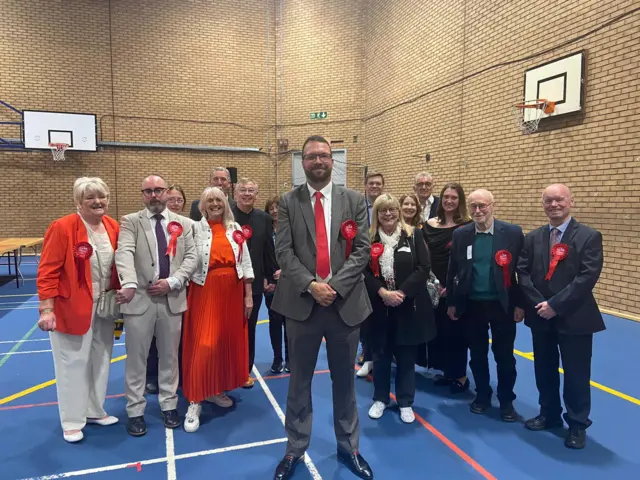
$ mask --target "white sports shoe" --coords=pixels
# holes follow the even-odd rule
[[[409,424],[414,422],[415,420],[415,416],[414,412],[411,407],[401,407],[400,410],[400,417],[403,422]]]
[[[200,425],[199,418],[202,408],[200,403],[191,402],[188,408],[188,411],[185,417],[184,426],[184,430],[188,433],[192,433],[198,430]]]
[[[387,407],[383,402],[379,401],[375,401],[371,407],[370,408],[368,414],[370,418],[375,419],[380,419],[382,416],[384,412]]]
[[[373,362],[371,361],[366,361],[360,368],[357,372],[356,375],[361,378],[365,377],[369,375],[373,369]]]
[[[217,395],[211,396],[206,398],[205,401],[212,403],[222,408],[231,408],[233,405],[233,400],[225,394],[223,393]]]

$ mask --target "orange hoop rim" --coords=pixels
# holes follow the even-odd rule
[[[545,100],[547,99],[538,99],[529,101],[530,103],[519,103],[513,106],[515,108],[524,110],[526,108],[534,108],[543,109],[544,113],[548,115],[554,112],[556,102]]]
[[[65,149],[69,147],[69,144],[65,143],[49,143],[49,147],[52,148],[61,149]]]

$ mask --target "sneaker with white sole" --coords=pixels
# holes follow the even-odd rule
[[[87,418],[86,421],[87,424],[96,424],[102,426],[109,426],[118,423],[118,418],[113,416],[107,415],[107,416],[100,418]]]
[[[76,443],[81,441],[84,437],[83,432],[80,430],[71,430],[69,431],[65,431],[63,432],[63,436],[64,440],[70,443]]]
[[[371,361],[365,361],[361,368],[357,371],[356,375],[361,378],[365,377],[369,375],[373,369],[373,362]]]
[[[188,433],[192,433],[198,430],[200,425],[199,417],[202,409],[202,407],[200,403],[191,402],[188,409],[184,422],[184,430]]]
[[[222,408],[231,408],[233,405],[233,400],[225,394],[221,393],[222,394],[211,396],[206,398],[205,401],[212,403]]]
[[[403,422],[409,424],[414,422],[415,420],[415,415],[413,409],[410,407],[400,407],[400,417]]]
[[[387,407],[383,402],[379,401],[375,401],[371,407],[370,408],[368,414],[370,418],[375,419],[380,419],[382,416],[384,412]]]

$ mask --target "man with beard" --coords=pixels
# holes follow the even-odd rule
[[[142,200],[146,208],[138,212],[124,216],[122,220],[115,261],[122,288],[117,292],[116,301],[120,304],[125,323],[127,356],[125,371],[128,422],[127,431],[133,436],[143,436],[147,431],[144,415],[146,404],[144,396],[147,357],[152,339],[155,334],[159,360],[158,382],[159,386],[159,401],[166,428],[177,428],[181,423],[177,408],[178,364],[178,350],[181,332],[182,314],[187,309],[186,292],[186,283],[197,267],[196,249],[191,230],[191,221],[167,210],[167,186],[165,180],[157,175],[149,175],[142,183]]]
[[[358,478],[373,479],[371,468],[359,452],[359,421],[355,397],[353,368],[359,336],[359,325],[371,314],[371,306],[365,287],[362,273],[369,260],[370,250],[366,202],[362,194],[334,184],[331,178],[333,161],[330,143],[322,136],[310,136],[302,147],[302,163],[307,182],[284,195],[279,205],[276,257],[282,270],[271,308],[286,317],[291,369],[285,424],[288,440],[286,455],[277,467],[274,479],[279,480],[290,479],[309,446],[312,423],[311,384],[322,339],[326,339],[327,357],[332,380],[334,425],[338,446],[338,457]],[[356,233],[351,242],[346,241],[350,231]]]

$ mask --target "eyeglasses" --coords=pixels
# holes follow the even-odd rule
[[[184,204],[184,199],[181,197],[171,197],[167,199],[167,202],[171,204],[175,204],[180,205]]]
[[[251,188],[245,189],[241,188],[236,191],[240,194],[248,194],[252,195],[258,192],[256,191],[258,190]]]
[[[475,210],[481,211],[485,211],[489,208],[488,207],[492,205],[492,203],[488,203],[490,204],[469,204],[469,209],[472,211],[477,211]]]
[[[306,161],[312,161],[316,159],[316,158],[320,158],[322,160],[328,160],[332,158],[331,154],[324,153],[322,154],[307,154],[303,156],[303,160]]]
[[[390,214],[394,214],[398,213],[398,209],[396,208],[380,208],[378,211],[379,214],[383,214],[383,215],[388,213]]]
[[[429,188],[433,187],[434,183],[432,182],[419,182],[421,183],[417,183],[414,185],[418,188]]]
[[[141,192],[147,197],[151,197],[153,193],[157,196],[163,195],[162,194],[168,189],[166,188],[158,188],[150,189],[152,188],[148,188],[146,189],[142,189]]]

